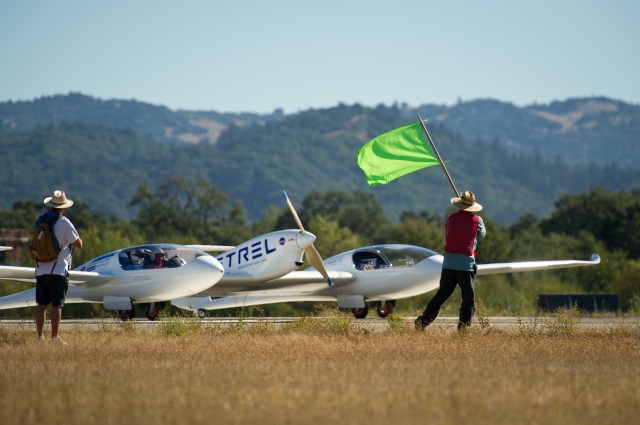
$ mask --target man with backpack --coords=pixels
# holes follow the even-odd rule
[[[32,258],[36,259],[36,311],[35,316],[38,339],[44,340],[43,331],[47,306],[51,304],[50,312],[52,340],[66,344],[58,335],[58,330],[69,282],[68,272],[71,268],[73,247],[82,248],[83,243],[76,229],[69,219],[63,216],[66,209],[72,206],[74,202],[66,198],[65,191],[55,190],[52,196],[44,198],[44,204],[50,209],[38,218],[30,251]]]

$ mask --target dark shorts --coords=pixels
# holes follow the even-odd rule
[[[38,305],[47,305],[51,304],[54,307],[63,307],[68,289],[69,280],[68,277],[60,275],[42,275],[36,277],[36,301]]]

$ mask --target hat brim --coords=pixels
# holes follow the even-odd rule
[[[65,203],[61,204],[57,204],[52,202],[52,197],[48,197],[44,199],[44,205],[51,208],[60,209],[65,209],[71,207],[74,203],[74,201],[67,199]]]
[[[457,208],[466,211],[473,212],[477,212],[482,210],[483,209],[482,205],[476,202],[475,202],[471,205],[466,204],[461,201],[461,198],[451,198],[451,203]]]

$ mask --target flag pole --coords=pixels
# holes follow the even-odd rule
[[[426,135],[431,146],[449,181],[456,195],[456,197],[460,197],[460,194],[457,189],[443,161],[430,135],[422,118],[418,114],[417,116],[418,118],[423,130]]]

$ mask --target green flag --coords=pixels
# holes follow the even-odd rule
[[[369,186],[388,183],[397,178],[417,170],[439,164],[438,160],[428,143],[420,122],[416,122],[385,133],[371,140],[359,149],[357,163],[364,173]]]

